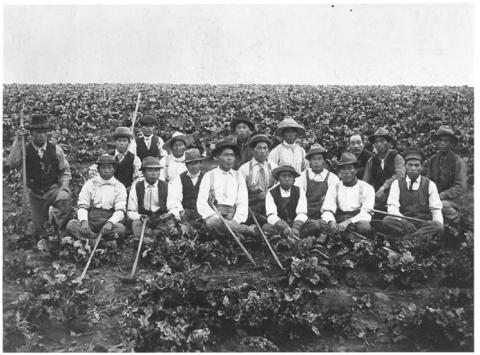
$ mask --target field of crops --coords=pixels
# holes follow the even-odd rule
[[[374,243],[349,233],[309,237],[293,245],[280,239],[271,242],[286,270],[279,269],[260,238],[244,242],[257,264],[251,265],[231,239],[217,240],[203,230],[196,230],[170,221],[165,225],[164,238],[143,249],[136,283],[124,283],[134,262],[137,241],[128,239],[113,250],[101,244],[86,278],[81,283],[77,279],[86,263],[93,243],[58,237],[50,229],[40,242],[24,237],[21,172],[12,170],[4,162],[3,187],[3,263],[4,351],[382,351],[473,351],[473,89],[468,87],[251,86],[116,85],[84,85],[4,85],[3,120],[4,158],[8,153],[18,121],[16,114],[23,103],[27,115],[36,111],[50,113],[56,126],[51,136],[63,147],[72,166],[72,190],[76,196],[87,175],[87,168],[98,154],[114,144],[108,133],[132,115],[138,91],[143,94],[139,114],[154,111],[159,117],[157,133],[166,139],[176,129],[192,134],[197,145],[208,154],[214,139],[228,133],[228,122],[238,113],[248,114],[257,124],[257,132],[269,133],[284,116],[293,116],[309,129],[301,142],[306,149],[317,140],[336,156],[346,147],[346,138],[355,131],[367,137],[379,126],[387,126],[395,137],[398,152],[412,144],[420,145],[427,155],[435,151],[434,132],[440,124],[450,124],[461,139],[456,150],[467,160],[470,198],[465,201],[461,226],[437,238]]]

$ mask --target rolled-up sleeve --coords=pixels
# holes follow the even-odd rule
[[[307,212],[307,201],[306,196],[304,191],[300,189],[300,194],[296,210],[296,216],[295,221],[300,221],[304,222],[308,219]]]
[[[248,192],[245,180],[242,175],[237,172],[235,172],[237,175],[237,182],[239,185],[237,199],[236,210],[235,214],[233,218],[237,223],[243,223],[247,220],[248,216]]]
[[[215,172],[213,170],[205,173],[204,177],[201,182],[199,187],[199,191],[197,199],[197,210],[204,220],[208,219],[210,217],[215,214],[214,210],[210,207],[208,203],[210,187],[210,183],[211,175]]]
[[[136,184],[132,184],[132,186],[128,197],[127,212],[127,217],[131,220],[136,220],[140,219],[140,215],[138,212],[138,199],[136,191]]]
[[[278,216],[277,212],[277,208],[270,191],[268,191],[265,198],[265,206],[267,217],[267,222],[272,225],[275,225],[280,219]]]
[[[458,198],[466,191],[467,185],[467,178],[466,165],[464,160],[460,158],[457,158],[455,168],[455,181],[453,186],[448,189],[441,192],[439,198],[448,200],[449,199],[454,199]]]
[[[354,223],[361,221],[365,221],[370,222],[372,218],[370,212],[374,207],[375,199],[375,193],[374,189],[371,185],[364,183],[362,187],[359,186],[359,188],[363,188],[362,197],[362,201],[360,201],[361,206],[358,214],[351,218],[351,222]],[[359,184],[363,183],[362,181],[358,181]]]
[[[329,185],[321,210],[322,214],[320,218],[326,222],[335,221],[335,215],[337,208],[337,184],[333,185]]]
[[[392,183],[387,201],[387,209],[388,213],[394,214],[397,215],[402,216],[401,212],[400,214],[399,189],[398,180],[397,180]]]
[[[444,223],[442,212],[442,203],[440,199],[436,185],[433,181],[430,181],[429,186],[429,204],[430,210],[432,214],[432,220],[438,222],[442,224]]]
[[[126,189],[123,184],[119,183],[115,188],[115,193],[116,197],[114,203],[114,208],[115,210],[113,214],[109,219],[108,221],[109,221],[114,224],[119,222],[122,221],[125,215],[126,208],[127,196]]]
[[[180,176],[176,176],[168,185],[167,210],[175,216],[175,218],[180,219],[180,212],[184,210],[182,203],[183,197],[183,188]]]
[[[83,221],[88,221],[88,210],[91,206],[90,207],[91,200],[92,180],[88,180],[83,186],[79,194],[77,206],[78,206],[77,215],[77,217],[80,222]]]
[[[59,164],[59,170],[61,171],[61,175],[59,177],[59,181],[61,182],[66,181],[70,181],[71,179],[71,175],[70,166],[61,147],[57,144],[56,147],[56,156],[58,160]]]

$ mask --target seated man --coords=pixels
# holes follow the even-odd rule
[[[135,237],[140,237],[143,222],[146,218],[147,222],[145,233],[146,237],[157,238],[162,232],[162,223],[172,215],[167,211],[168,184],[159,179],[161,166],[158,157],[146,157],[142,163],[142,171],[144,176],[144,180],[136,182],[130,192],[127,207],[127,216],[132,222],[132,230]]]
[[[236,157],[239,153],[239,149],[237,145],[229,139],[224,139],[216,144],[212,154],[218,162],[218,167],[206,172],[200,184],[197,202],[197,210],[204,220],[208,229],[220,235],[225,235],[229,234],[227,229],[211,205],[215,206],[234,233],[251,235],[256,233],[256,226],[249,226],[242,224],[247,220],[248,214],[248,193],[245,181],[243,177],[238,171],[232,170]]]
[[[406,234],[419,235],[436,235],[442,232],[444,228],[443,224],[442,205],[437,189],[436,184],[432,181],[425,177],[421,176],[422,166],[422,154],[420,149],[415,147],[411,147],[405,150],[405,158],[406,176],[394,181],[391,186],[389,196],[387,202],[389,213],[397,215],[411,217],[428,221],[424,222],[411,221],[404,219],[388,216],[383,219],[382,224],[388,231],[396,235],[403,236]]]
[[[176,177],[187,170],[185,164],[185,153],[186,147],[192,143],[191,138],[179,132],[175,132],[169,140],[164,144],[163,148],[167,150],[169,154],[161,159],[160,162],[162,168],[160,172],[160,179],[168,183]]]
[[[268,189],[273,186],[274,180],[272,173],[272,167],[274,170],[277,166],[273,163],[268,162],[269,149],[272,144],[272,142],[267,135],[260,134],[253,137],[249,143],[250,146],[253,150],[253,158],[240,167],[239,172],[242,174],[246,181],[248,192],[249,206],[261,224],[266,223],[265,201],[265,197]]]
[[[78,200],[78,204],[77,219],[73,219],[68,222],[66,229],[66,234],[76,238],[85,237],[95,237],[100,231],[104,237],[117,235],[124,236],[125,228],[122,223],[125,214],[127,194],[125,186],[114,177],[115,166],[117,162],[113,156],[106,154],[98,157],[97,162],[98,171],[99,175],[88,180],[81,189]]]
[[[140,159],[128,150],[129,145],[132,138],[133,137],[128,127],[117,127],[113,136],[115,143],[116,150],[113,154],[117,163],[114,175],[115,178],[125,185],[128,191],[135,180],[141,176],[140,170],[141,164]],[[97,165],[93,164],[89,169],[89,176],[92,178],[98,175]]]
[[[307,219],[307,202],[305,194],[299,187],[294,185],[295,178],[300,175],[293,166],[287,165],[282,165],[273,170],[273,177],[280,183],[269,190],[266,196],[265,204],[267,216],[267,222],[262,228],[266,234],[270,235],[279,234],[287,238],[298,238],[304,224]]]
[[[172,180],[168,187],[167,209],[179,220],[190,222],[197,221],[201,218],[197,211],[196,203],[199,191],[200,184],[204,175],[201,171],[201,163],[204,159],[197,148],[193,148],[185,151],[185,163],[187,170]]]
[[[307,201],[308,219],[305,224],[302,233],[302,237],[311,234],[317,235],[322,230],[321,215],[321,209],[329,186],[335,185],[339,182],[339,178],[333,173],[325,169],[325,155],[328,151],[319,144],[313,144],[305,157],[309,162],[310,167],[305,169],[296,180],[295,184],[306,194]]]
[[[164,142],[162,138],[154,134],[154,127],[157,120],[154,116],[150,115],[147,115],[140,117],[139,122],[141,129],[141,136],[136,139],[132,140],[129,149],[134,155],[138,156],[141,161],[148,156],[154,156],[160,158],[167,155],[163,148]]]
[[[374,154],[365,148],[362,137],[358,134],[355,134],[350,137],[349,144],[349,151],[354,154],[358,162],[357,174],[357,178],[363,179],[366,165],[368,161]]]
[[[327,223],[332,230],[342,232],[348,227],[352,228],[359,233],[367,235],[371,233],[371,216],[369,212],[374,207],[375,195],[373,187],[367,183],[357,178],[357,161],[355,157],[351,152],[343,153],[337,165],[338,172],[342,175],[342,180],[336,184],[329,186],[322,208],[322,220]]]
[[[438,141],[438,152],[429,159],[427,163],[427,169],[426,176],[437,185],[439,194],[443,207],[443,214],[447,222],[458,223],[460,219],[460,215],[458,212],[458,206],[462,204],[461,199],[467,188],[467,177],[465,161],[459,156],[452,151],[452,146],[457,143],[458,139],[454,134],[452,129],[447,126],[441,126],[436,133]]]

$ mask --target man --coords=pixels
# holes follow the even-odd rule
[[[239,171],[245,179],[248,191],[249,206],[255,214],[256,218],[264,223],[266,222],[265,201],[265,197],[268,189],[273,186],[274,180],[272,173],[272,169],[278,167],[273,163],[268,162],[268,155],[272,142],[267,135],[260,134],[253,137],[248,145],[253,149],[253,158],[241,166]]]
[[[420,149],[416,147],[406,148],[405,157],[406,176],[394,181],[391,186],[387,202],[388,208],[388,213],[415,218],[428,221],[429,222],[417,222],[390,216],[385,217],[382,222],[385,229],[396,235],[403,236],[406,234],[419,235],[437,235],[443,231],[442,203],[438,194],[436,183],[421,175],[423,157]]]
[[[185,163],[187,170],[176,177],[171,181],[168,187],[167,209],[179,220],[190,222],[191,221],[197,221],[201,218],[197,210],[196,204],[198,196],[200,184],[204,175],[201,171],[201,163],[204,159],[197,148],[193,148],[185,151]]]
[[[328,151],[319,144],[317,143],[312,145],[305,157],[309,162],[310,167],[305,169],[296,180],[295,184],[306,194],[307,201],[308,219],[304,226],[303,232],[307,234],[318,234],[321,230],[321,210],[325,197],[327,191],[329,187],[338,183],[339,179],[335,174],[325,169],[325,155]]]
[[[170,152],[166,157],[163,157],[160,161],[162,168],[160,171],[160,179],[168,183],[176,177],[187,170],[185,164],[185,153],[186,147],[190,145],[192,141],[190,137],[179,132],[175,132],[169,140],[164,144],[163,148]]]
[[[51,211],[53,219],[62,233],[70,217],[72,200],[69,185],[71,179],[70,166],[60,146],[47,140],[47,131],[53,127],[48,123],[48,116],[40,114],[34,114],[31,118],[31,124],[25,127],[20,126],[16,133],[15,139],[8,158],[9,165],[14,168],[22,166],[22,138],[28,134],[28,128],[32,137],[31,142],[26,145],[26,171],[28,192],[32,216],[32,221],[28,225],[26,233],[38,238],[42,231],[44,224],[49,218],[49,210]]]
[[[252,133],[255,129],[254,123],[246,116],[240,116],[233,119],[230,124],[231,129],[233,133],[231,137],[239,149],[239,155],[235,162],[234,169],[236,170],[252,158],[253,154],[253,149],[248,143],[250,139]]]
[[[427,169],[426,176],[433,181],[437,185],[440,197],[443,207],[442,211],[445,218],[448,222],[458,223],[460,219],[460,215],[458,212],[458,206],[461,205],[461,196],[465,193],[467,186],[467,177],[465,161],[452,151],[452,146],[458,142],[458,138],[454,134],[452,129],[448,126],[441,126],[436,133],[438,145],[438,152],[429,159],[427,163]]]
[[[369,212],[374,207],[375,193],[373,187],[364,181],[357,179],[357,167],[358,163],[355,157],[352,153],[347,152],[342,154],[341,158],[337,165],[338,172],[342,176],[342,180],[336,184],[329,186],[322,208],[322,220],[334,231],[342,232],[348,228],[351,228],[361,234],[368,235],[371,233],[371,216]]]
[[[154,127],[156,120],[152,115],[145,115],[139,119],[139,123],[141,127],[142,136],[131,142],[129,150],[135,155],[139,157],[141,161],[148,156],[154,156],[160,158],[167,155],[163,148],[164,142],[162,138],[154,134]]]
[[[128,149],[130,142],[133,137],[128,127],[117,127],[113,136],[115,143],[116,150],[113,154],[117,163],[115,170],[114,177],[122,183],[123,183],[128,192],[134,180],[141,177],[140,167],[141,169],[141,160],[131,152]],[[98,169],[96,164],[93,164],[89,169],[89,176],[92,178],[98,175]]]
[[[125,232],[125,227],[122,223],[125,215],[127,194],[125,186],[119,181],[114,176],[115,167],[118,163],[112,155],[105,154],[98,157],[97,162],[98,176],[90,179],[84,184],[79,194],[78,203],[77,219],[73,219],[68,222],[66,229],[66,234],[78,238],[83,237],[90,238],[94,237],[101,232],[104,237],[120,236],[124,236]]]
[[[140,237],[143,221],[147,219],[147,224],[145,234],[146,238],[156,238],[162,234],[162,225],[172,214],[168,212],[167,206],[168,192],[168,184],[159,179],[160,171],[162,168],[158,157],[146,157],[142,163],[142,171],[144,176],[144,180],[136,182],[130,192],[128,200],[127,216],[132,222],[132,230],[135,237]]]
[[[369,137],[370,142],[374,144],[376,154],[369,159],[366,166],[364,176],[363,175],[364,181],[372,185],[375,191],[375,209],[386,211],[386,202],[391,184],[395,180],[404,176],[405,172],[404,160],[401,155],[391,150],[389,144],[392,140],[392,138],[384,128],[379,128],[373,135]]]
[[[295,178],[300,175],[292,165],[281,165],[273,170],[273,176],[280,183],[268,191],[265,200],[265,205],[267,216],[267,222],[262,228],[265,233],[269,235],[279,234],[289,240],[298,238],[303,226],[307,219],[307,202],[305,194],[299,187],[294,185]]]
[[[358,162],[357,174],[357,178],[363,179],[366,165],[368,161],[374,154],[366,149],[365,149],[362,137],[358,134],[355,134],[350,137],[349,144],[349,149],[355,156]]]
[[[228,139],[224,139],[216,144],[212,154],[218,162],[218,167],[206,172],[200,184],[197,202],[197,210],[204,220],[208,229],[220,235],[225,235],[229,233],[220,218],[212,208],[210,204],[214,205],[224,218],[234,233],[251,235],[257,233],[254,226],[247,226],[243,224],[247,219],[248,215],[248,193],[245,181],[242,175],[237,171],[233,170],[235,159],[239,155],[239,150],[238,146]]]
[[[297,138],[305,133],[304,127],[291,118],[285,118],[277,127],[275,131],[275,135],[282,138],[283,142],[275,147],[269,154],[269,161],[277,165],[278,166],[287,164],[293,166],[298,173],[302,171],[306,168],[307,164],[305,157],[305,151],[301,146],[296,143]]]

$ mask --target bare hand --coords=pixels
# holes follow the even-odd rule
[[[107,221],[103,226],[101,230],[101,231],[102,234],[106,234],[110,233],[113,227],[113,223],[109,221]]]
[[[141,222],[143,223],[146,219],[148,222],[148,216],[144,214],[141,214],[140,217],[140,222]]]
[[[157,218],[161,221],[165,220],[172,216],[172,214],[168,212],[163,214],[162,214]]]
[[[20,126],[18,130],[16,132],[16,137],[21,138],[28,135],[29,133],[30,132],[23,127],[25,126]]]
[[[87,221],[82,221],[80,225],[80,230],[79,228],[80,235],[84,237],[88,237],[90,234],[90,229]]]
[[[339,232],[341,232],[345,231],[351,222],[348,218],[347,220],[344,221],[338,224],[337,223],[337,228]]]

